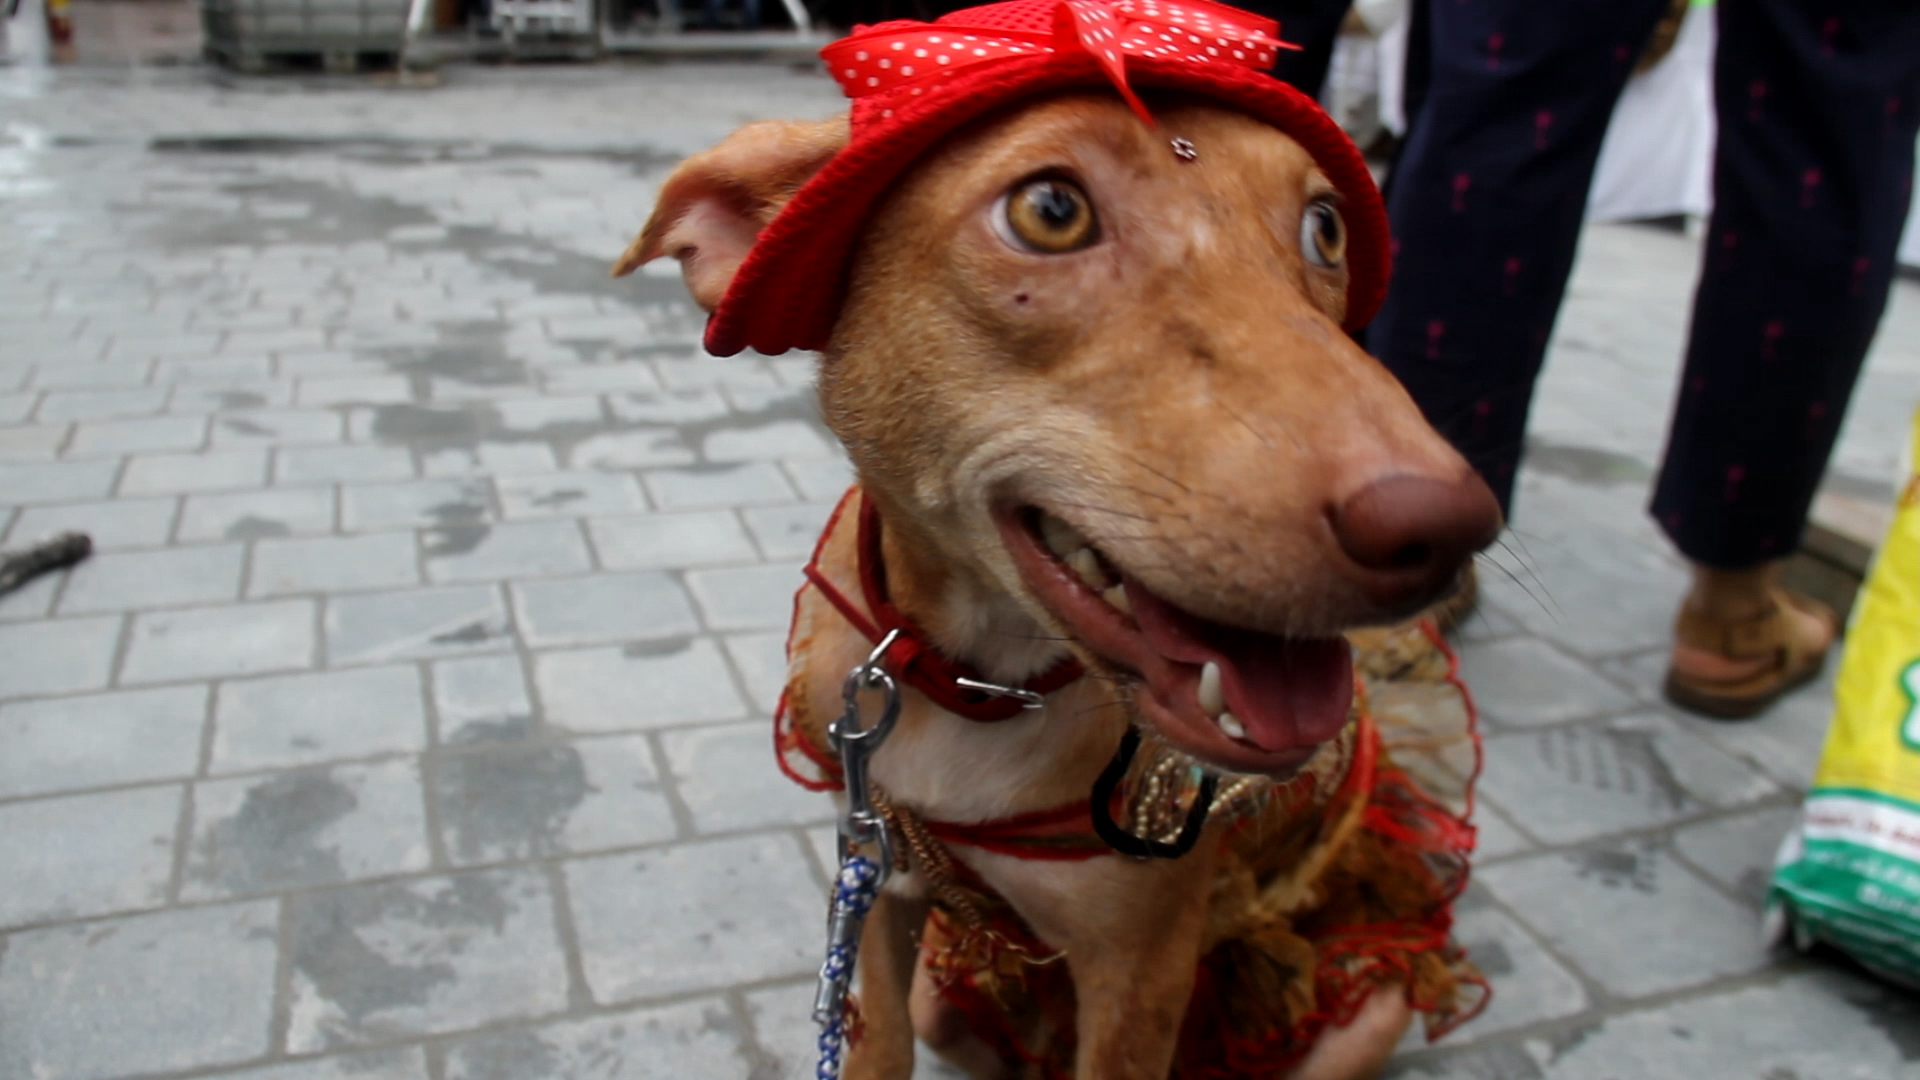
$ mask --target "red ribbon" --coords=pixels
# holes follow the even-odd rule
[[[964,21],[925,23],[900,20],[862,28],[823,49],[821,56],[850,99],[904,91],[917,98],[960,69],[1033,55],[1084,53],[1093,57],[1136,113],[1151,125],[1151,116],[1127,84],[1124,63],[1127,56],[1212,64],[1234,64],[1262,72],[1271,66],[1278,48],[1298,48],[1278,41],[1278,22],[1206,0],[1062,0],[1054,6],[1051,32],[970,25],[963,20],[973,11],[955,13]]]

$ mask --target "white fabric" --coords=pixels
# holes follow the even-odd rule
[[[4,53],[16,62],[35,65],[45,65],[51,58],[51,44],[46,26],[42,0],[20,0],[19,7],[11,19],[4,17],[9,0],[0,0],[0,45],[4,45]]]
[[[1378,73],[1378,110],[1381,124],[1396,137],[1405,137],[1407,126],[1404,107],[1405,68],[1411,20],[1403,17],[1378,32],[1377,47],[1379,52]]]
[[[1381,112],[1379,95],[1380,67],[1384,59],[1374,38],[1360,34],[1343,33],[1336,38],[1320,100],[1323,108],[1360,146],[1365,147],[1374,141],[1381,127]]]
[[[1899,249],[1898,259],[1902,264],[1915,269],[1920,269],[1920,183],[1914,186],[1914,196],[1903,239]]]
[[[1382,128],[1396,137],[1406,134],[1402,103],[1409,19],[1405,0],[1356,0],[1354,9],[1369,31],[1341,33],[1336,39],[1320,101],[1323,106],[1362,147],[1370,145]]]
[[[1589,196],[1587,215],[1589,221],[1633,220],[1674,215],[1705,216],[1711,204],[1711,164],[1715,133],[1711,78],[1717,26],[1712,8],[1696,6],[1690,10],[1668,55],[1648,71],[1633,76],[1622,93],[1608,129]]]
[[[1406,22],[1409,5],[1407,0],[1353,0],[1352,11],[1376,37],[1384,33],[1387,28]]]

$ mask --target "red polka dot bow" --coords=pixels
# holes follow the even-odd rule
[[[1124,64],[1127,56],[1210,64],[1232,64],[1263,72],[1272,65],[1277,48],[1297,48],[1279,41],[1277,22],[1206,0],[1061,0],[1053,4],[1021,4],[1024,26],[986,25],[967,16],[1017,6],[1008,4],[957,12],[934,23],[898,21],[856,28],[851,35],[822,49],[822,58],[852,100],[898,92],[917,98],[960,70],[1026,55],[1085,53],[1094,58],[1132,109],[1151,125],[1152,118],[1127,83]]]

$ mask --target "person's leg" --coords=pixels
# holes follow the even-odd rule
[[[1920,100],[1920,9],[1907,0],[1722,0],[1715,88],[1718,123],[1714,200],[1688,350],[1667,450],[1650,511],[1695,568],[1696,587],[1685,603],[1673,663],[1681,692],[1716,693],[1757,708],[1796,678],[1813,673],[1835,630],[1830,618],[1780,603],[1776,562],[1795,549],[1891,286],[1896,246],[1910,201]],[[1749,649],[1715,646],[1712,626],[1773,624]],[[1798,664],[1783,663],[1781,645]]]
[[[1667,0],[1482,0],[1472,4],[1434,2],[1429,13],[1431,82],[1390,186],[1389,209],[1396,238],[1396,264],[1386,304],[1368,332],[1370,348],[1403,382],[1437,428],[1458,446],[1508,508],[1533,389],[1573,260],[1592,174],[1613,105]]]
[[[1410,0],[1408,7],[1408,37],[1402,85],[1401,112],[1409,126],[1422,110],[1431,82],[1431,0]]]

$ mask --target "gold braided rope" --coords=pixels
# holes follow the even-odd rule
[[[961,956],[982,950],[1010,955],[1027,964],[1044,965],[1066,958],[1064,949],[1043,957],[993,929],[976,892],[960,883],[950,851],[913,812],[895,804],[878,784],[873,784],[871,798],[887,829],[902,841],[907,855],[898,870],[919,873],[933,902],[956,919],[962,931],[948,951]],[[1197,778],[1199,765],[1194,759],[1157,737],[1148,740],[1147,763],[1136,767],[1137,778],[1128,786],[1123,817],[1137,834],[1171,842],[1180,832],[1198,786],[1179,782],[1182,773]],[[1328,742],[1300,773],[1313,781],[1312,801],[1323,804],[1344,781],[1356,747],[1357,727],[1350,724],[1341,734]],[[1221,786],[1215,795],[1212,814],[1217,821],[1258,812],[1279,785],[1274,779],[1260,776],[1236,775]],[[1255,910],[1283,907],[1289,902],[1276,895],[1259,897]]]
[[[973,892],[959,884],[951,856],[943,843],[930,834],[916,815],[894,804],[876,783],[872,788],[872,802],[888,828],[902,838],[911,854],[911,864],[900,868],[904,872],[918,871],[936,904],[953,914],[960,922],[964,931],[961,941],[955,943],[956,950],[964,949],[972,940],[982,942],[1015,955],[1025,962],[1036,965],[1050,964],[1066,957],[1064,950],[1042,957],[992,929]]]

